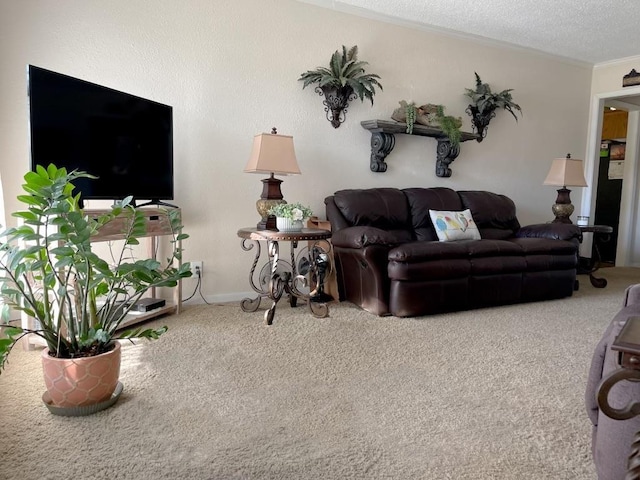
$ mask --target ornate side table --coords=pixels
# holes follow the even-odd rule
[[[596,258],[587,259],[587,258],[580,258],[580,264],[578,270],[578,274],[588,274],[591,284],[596,288],[603,288],[607,286],[607,280],[603,278],[597,278],[592,274],[599,269],[601,258],[598,246],[601,242],[606,242],[610,240],[610,235],[613,231],[613,227],[606,225],[585,225],[579,227],[582,233],[593,233],[593,242],[594,250],[596,254]]]
[[[328,298],[323,294],[322,286],[324,275],[332,247],[328,239],[332,236],[329,230],[304,228],[301,232],[283,232],[268,230],[259,230],[255,228],[240,228],[237,233],[241,240],[242,250],[249,251],[255,248],[256,252],[249,276],[250,286],[259,295],[254,299],[246,298],[241,301],[241,309],[246,312],[254,312],[259,308],[262,298],[267,297],[272,301],[272,305],[265,313],[265,324],[272,325],[277,304],[284,293],[288,294],[291,307],[295,307],[298,299],[306,301],[310,311],[315,317],[321,318],[329,316]],[[300,241],[309,242],[309,255],[305,263],[312,277],[317,279],[318,288],[308,294],[302,292],[300,288],[308,286],[308,276],[299,274],[296,264],[295,252]],[[256,267],[261,255],[261,242],[266,242],[268,260],[270,267],[266,281],[256,283],[255,278]],[[285,268],[279,265],[279,242],[290,242],[291,264]]]

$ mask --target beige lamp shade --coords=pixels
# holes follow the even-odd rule
[[[292,136],[282,135],[275,133],[268,134],[264,133],[254,136],[253,146],[250,158],[243,172],[252,173],[271,173],[288,175],[293,174],[301,174],[295,154]]]
[[[581,186],[586,187],[587,185],[584,175],[583,165],[582,160],[571,158],[569,153],[566,158],[558,158],[554,159],[548,174],[543,184],[545,185],[564,186]]]

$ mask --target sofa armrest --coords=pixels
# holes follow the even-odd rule
[[[635,284],[626,288],[623,302],[623,306],[627,307],[626,306],[640,303],[640,284]]]
[[[555,223],[544,223],[525,226],[516,231],[515,236],[519,238],[525,238],[529,237],[555,239],[573,241],[579,244],[582,240],[582,233],[579,227],[573,224]]]
[[[373,245],[389,246],[390,247],[411,240],[405,232],[396,232],[383,230],[375,227],[365,226],[356,226],[341,229],[333,234],[331,240],[334,246],[346,248],[362,248]]]

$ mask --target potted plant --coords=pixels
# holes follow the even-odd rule
[[[474,71],[476,79],[475,89],[465,88],[465,94],[471,101],[466,111],[472,118],[472,124],[478,136],[477,141],[481,142],[486,135],[486,132],[491,119],[495,117],[497,109],[503,109],[508,111],[518,121],[515,111],[516,110],[522,114],[521,107],[513,101],[511,93],[514,89],[507,89],[497,93],[492,92],[491,88],[487,83],[483,83],[479,75]]]
[[[166,327],[118,331],[128,311],[152,287],[174,287],[180,279],[191,276],[189,263],[176,267],[182,255],[177,241],[188,237],[180,232],[178,209],[166,209],[173,233],[172,250],[165,267],[155,259],[131,260],[126,252],[145,234],[145,215],[131,205],[131,198],[116,202],[109,211],[94,218],[85,214],[79,207],[80,194],[73,196],[73,181],[82,177],[95,178],[83,172],[71,171],[51,165],[46,169],[40,166],[25,175],[24,194],[17,197],[27,208],[12,215],[22,220],[22,225],[0,233],[0,294],[5,315],[11,307],[35,319],[36,326],[32,328],[15,327],[3,322],[0,326],[5,338],[0,339],[0,369],[4,366],[10,351],[25,334],[40,336],[47,346],[42,355],[48,394],[53,405],[60,408],[84,407],[102,404],[111,397],[116,385],[120,362],[119,339],[145,338],[154,339],[166,331]],[[91,236],[117,218],[127,220],[121,248],[112,255],[115,264],[111,265],[92,251]],[[90,385],[84,393],[78,379],[64,379],[62,373],[71,375],[86,363],[107,356],[106,367],[88,367],[102,372],[98,379],[94,376],[89,381],[105,380],[106,386]],[[59,378],[48,379],[47,374],[55,371]],[[57,365],[65,362],[73,362],[74,368]],[[74,394],[76,385],[80,393]],[[56,366],[48,366],[51,360]],[[89,391],[97,394],[93,398]]]
[[[291,204],[287,203],[284,203],[273,206],[269,211],[269,215],[274,215],[276,218],[276,226],[279,232],[300,232],[303,226],[303,220],[310,218],[313,214],[310,208],[299,203],[295,203]]]
[[[330,59],[329,67],[318,67],[314,70],[310,70],[302,74],[298,80],[303,82],[303,89],[310,84],[317,83],[316,92],[325,97],[324,104],[328,119],[334,128],[338,128],[345,118],[346,111],[349,101],[359,97],[363,103],[365,97],[370,100],[373,106],[373,98],[376,92],[375,87],[383,88],[377,79],[381,78],[376,74],[366,74],[364,67],[367,62],[357,60],[358,46],[354,46],[347,50],[343,44],[341,52],[337,49]]]

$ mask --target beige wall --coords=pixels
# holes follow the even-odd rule
[[[237,298],[249,290],[246,279],[253,255],[242,251],[235,230],[258,222],[254,204],[261,192],[261,176],[243,173],[254,135],[277,125],[280,133],[293,135],[302,176],[284,178],[283,192],[287,200],[305,202],[324,218],[323,198],[338,189],[383,186],[445,186],[457,189],[482,189],[506,194],[515,200],[522,224],[550,221],[555,188],[541,185],[552,159],[570,152],[580,157],[585,152],[592,68],[524,51],[492,46],[358,17],[288,0],[22,0],[0,2],[0,96],[0,172],[4,182],[7,211],[15,210],[20,180],[29,163],[26,84],[26,64],[34,64],[174,106],[176,203],[184,209],[184,223],[191,238],[185,242],[185,258],[204,261],[204,293],[211,301]],[[452,166],[453,176],[447,180],[435,176],[435,140],[399,135],[384,175],[369,172],[370,134],[359,126],[362,119],[388,119],[400,99],[446,104],[448,113],[463,117],[465,131],[471,129],[463,91],[474,84],[474,70],[496,89],[514,88],[514,97],[525,113],[518,123],[503,111],[492,122],[484,142],[466,142]],[[303,90],[297,79],[303,71],[327,64],[332,52],[342,45],[359,45],[361,59],[369,62],[368,72],[380,74],[384,90],[375,97],[375,106],[357,101],[349,108],[346,123],[334,130],[325,118],[320,98],[309,88]],[[191,279],[184,284],[186,293],[194,286]]]

